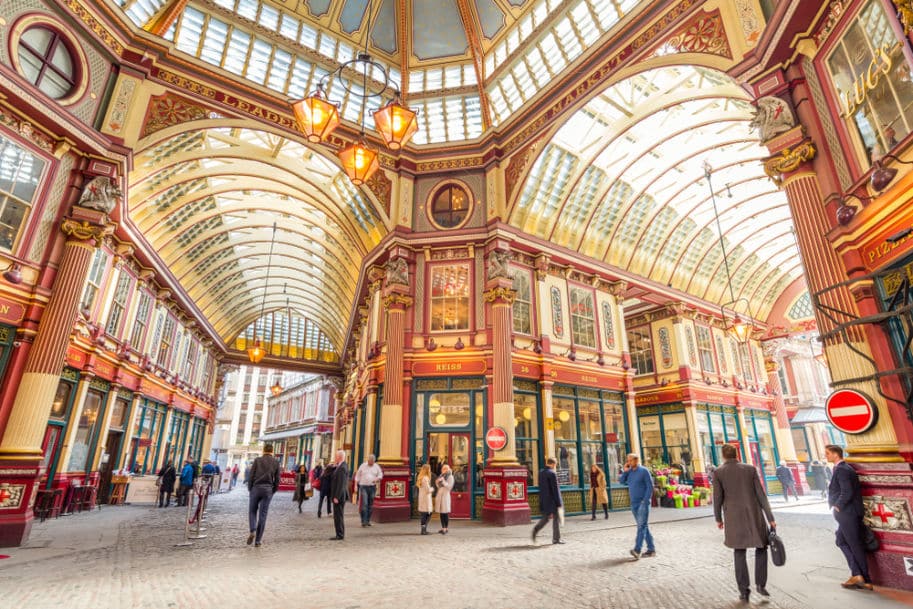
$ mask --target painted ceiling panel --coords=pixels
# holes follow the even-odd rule
[[[466,54],[469,48],[465,30],[455,0],[412,0],[412,53],[420,60],[438,59]]]
[[[395,55],[398,50],[399,39],[398,32],[399,25],[396,16],[396,0],[383,0],[378,11],[371,34],[371,42],[377,47],[385,51],[391,55]]]
[[[474,0],[482,31],[486,38],[493,39],[502,29],[506,25],[505,12],[498,6],[494,0]]]
[[[342,31],[348,34],[352,34],[360,29],[365,17],[368,6],[368,0],[347,0],[343,3],[343,7],[339,17],[339,21]]]

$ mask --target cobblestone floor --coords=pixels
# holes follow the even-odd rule
[[[113,507],[35,525],[29,547],[0,550],[10,557],[0,561],[0,607],[37,609],[126,608],[246,609],[327,607],[453,609],[495,608],[634,608],[677,609],[738,607],[730,554],[706,509],[655,510],[652,527],[659,555],[634,562],[628,554],[634,537],[633,519],[628,512],[611,513],[609,518],[570,517],[564,531],[566,545],[551,545],[549,527],[544,530],[538,546],[531,545],[528,526],[498,528],[472,522],[453,522],[450,535],[418,536],[418,522],[360,527],[353,505],[347,508],[347,540],[332,542],[332,519],[317,519],[315,501],[307,502],[305,513],[299,515],[288,492],[275,496],[262,548],[246,547],[246,489],[212,497],[204,538],[187,547],[175,546],[183,540],[182,510],[133,506]],[[833,544],[834,522],[822,503],[809,501],[788,506],[773,500],[781,532],[789,550],[786,568],[770,567],[770,600],[764,604],[753,594],[753,607],[835,609],[844,607],[890,609],[907,606],[878,593],[842,590],[838,583],[848,576],[841,552]]]

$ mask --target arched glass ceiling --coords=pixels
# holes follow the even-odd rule
[[[351,184],[339,168],[306,146],[269,132],[244,127],[215,125],[164,136],[139,151],[130,177],[130,217],[227,345],[264,312],[293,310],[331,343],[332,350],[320,343],[314,348],[321,352],[340,352],[357,282],[361,258],[388,232],[381,215]],[[277,226],[271,264],[268,258],[274,222]]]
[[[254,340],[259,340],[261,345],[270,356],[295,359],[328,362],[339,362],[339,355],[330,340],[320,329],[316,323],[290,309],[274,311],[250,324],[235,340],[233,346],[240,351],[244,351],[251,346]]]
[[[749,130],[752,108],[744,91],[721,72],[693,66],[671,66],[646,71],[615,84],[574,114],[542,149],[510,214],[511,223],[530,233],[634,273],[719,304],[730,302],[726,272],[708,184],[702,166],[706,160],[713,169],[711,177],[736,298],[748,298],[753,315],[763,320],[784,289],[803,274],[792,231],[792,222],[785,197],[765,175],[760,161],[768,154]]]

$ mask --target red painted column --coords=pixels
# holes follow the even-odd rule
[[[24,366],[22,377],[0,443],[0,546],[17,546],[27,541],[33,518],[32,510],[36,494],[38,479],[43,470],[41,446],[48,418],[65,360],[66,351],[78,313],[79,302],[93,252],[100,239],[110,231],[109,227],[91,223],[80,217],[80,208],[74,208],[75,219],[64,220],[61,229],[67,237],[52,292]],[[89,209],[90,218],[97,218]]]
[[[781,460],[786,462],[791,471],[796,484],[797,491],[800,496],[810,493],[810,488],[807,482],[805,468],[798,460],[792,435],[788,415],[778,372],[779,368],[778,362],[771,357],[765,357],[765,367],[767,374],[769,388],[773,396],[773,411],[775,418],[775,431],[777,443]]]

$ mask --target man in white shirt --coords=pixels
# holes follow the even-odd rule
[[[371,526],[371,517],[375,493],[376,493],[376,485],[383,477],[383,473],[381,467],[375,463],[375,455],[372,454],[367,457],[367,461],[361,464],[355,475],[355,482],[357,486],[360,504],[361,526],[366,527]]]

